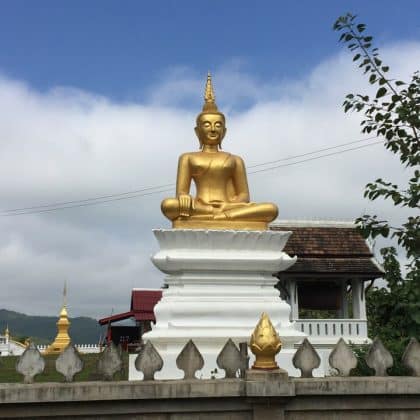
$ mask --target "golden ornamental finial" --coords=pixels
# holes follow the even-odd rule
[[[217,106],[215,102],[215,96],[212,84],[212,81],[210,72],[208,72],[206,84],[205,89],[204,99],[203,112],[218,112],[218,110]]]
[[[276,354],[280,351],[282,344],[279,336],[266,313],[263,313],[251,337],[250,344],[250,348],[252,352],[256,357],[255,362],[251,369],[269,370],[278,369],[278,366],[275,360]]]

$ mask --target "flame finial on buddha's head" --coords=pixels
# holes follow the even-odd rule
[[[212,85],[212,81],[210,72],[208,72],[204,96],[204,103],[202,111],[204,112],[208,112],[212,113],[219,112],[215,101],[215,97],[214,90]]]

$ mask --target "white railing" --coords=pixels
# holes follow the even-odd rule
[[[80,353],[98,353],[102,352],[103,348],[104,347],[97,345],[99,344],[81,344],[75,346]],[[42,352],[45,351],[48,346],[49,345],[38,345],[38,350]]]
[[[295,321],[295,328],[302,332],[306,333],[310,337],[322,337],[329,338],[340,337],[367,338],[367,321],[358,319],[300,319]]]
[[[98,353],[102,352],[103,348],[103,347],[96,344],[82,344],[80,345],[76,345],[76,347],[80,353]]]

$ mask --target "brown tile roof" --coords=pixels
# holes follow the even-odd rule
[[[284,250],[289,255],[298,257],[297,262],[286,271],[292,273],[317,274],[358,274],[370,278],[379,277],[384,273],[373,260],[373,255],[365,240],[353,225],[349,224],[345,227],[328,224],[322,227],[322,222],[310,223],[302,224],[290,222],[291,223],[283,223],[279,226],[273,225],[269,229],[279,231],[292,231],[293,233],[289,239]]]
[[[382,274],[377,265],[369,258],[298,258],[297,262],[291,267],[287,271],[291,273],[307,273],[311,272],[321,274],[328,274],[332,273],[339,274],[359,274],[363,276],[375,277],[380,277]]]
[[[292,231],[293,233],[286,245],[285,250],[289,255],[306,256],[318,256],[371,257],[372,254],[366,242],[359,232],[354,228],[330,227],[283,227],[272,226],[271,230]]]

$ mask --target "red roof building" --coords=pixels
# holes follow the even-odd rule
[[[130,346],[137,347],[140,343],[142,334],[150,330],[152,322],[155,322],[154,307],[162,297],[162,289],[132,289],[130,311],[113,315],[108,317],[103,318],[98,321],[100,325],[108,325],[107,337],[107,341],[112,341],[116,344],[122,344],[123,349],[128,350]],[[130,326],[124,325],[115,325],[120,321],[126,320],[130,319],[134,321],[134,325]]]

